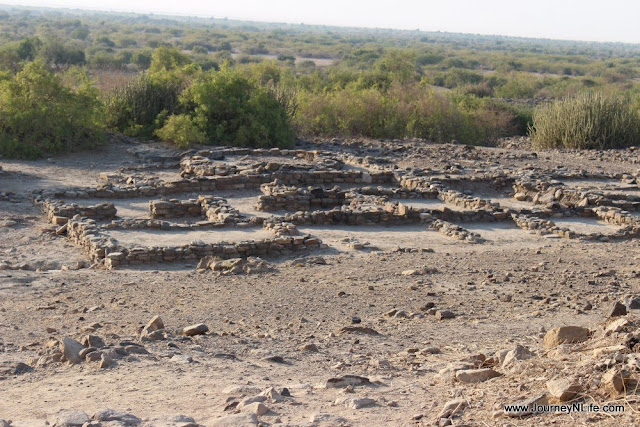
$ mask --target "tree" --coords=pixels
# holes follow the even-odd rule
[[[191,63],[190,57],[182,53],[179,49],[162,46],[154,50],[152,56],[149,71],[153,73],[157,72],[173,70],[184,66]]]
[[[0,130],[4,136],[0,143],[0,152],[8,156],[27,157],[73,150],[79,147],[93,144],[103,138],[102,129],[100,124],[101,112],[101,105],[97,97],[97,93],[86,74],[75,70],[73,78],[76,83],[74,88],[65,86],[60,77],[48,71],[43,64],[34,62],[26,65],[23,70],[10,79],[0,82]]]
[[[181,98],[181,106],[191,117],[191,123],[182,117],[179,123],[183,128],[193,132],[192,124],[204,134],[212,144],[226,144],[238,146],[268,147],[277,146],[291,146],[294,141],[294,133],[286,110],[272,95],[267,88],[261,87],[254,83],[239,71],[231,69],[228,65],[224,65],[219,72],[211,71],[197,78]],[[166,126],[158,134],[168,139],[179,140],[179,135],[166,133]]]

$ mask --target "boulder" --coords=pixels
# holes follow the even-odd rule
[[[626,391],[626,384],[630,377],[629,373],[617,367],[609,369],[602,377],[601,382],[602,387],[608,392],[614,395],[622,393]]]
[[[53,423],[52,427],[81,427],[86,423],[90,423],[90,418],[86,413],[79,411],[75,411],[61,410],[56,416]]]
[[[104,409],[97,412],[92,416],[92,420],[97,421],[116,421],[123,425],[128,427],[133,426],[138,426],[142,421],[141,419],[132,414],[116,411],[112,409]]]
[[[187,336],[191,336],[202,335],[209,331],[209,329],[205,324],[201,323],[185,327],[182,332],[183,335]]]
[[[590,331],[586,328],[575,326],[563,326],[561,327],[557,327],[547,332],[544,338],[544,342],[545,348],[550,349],[562,344],[570,344],[583,342],[590,338]]]
[[[462,370],[456,371],[455,376],[456,380],[463,383],[474,383],[483,382],[493,378],[503,375],[490,368],[484,368],[482,369],[472,369]]]
[[[559,402],[565,402],[570,401],[575,399],[582,390],[582,386],[576,381],[571,379],[565,378],[562,378],[549,381],[546,384],[550,396]]]
[[[243,427],[256,426],[258,422],[257,418],[255,414],[238,414],[224,417],[215,420],[211,423],[211,427]]]
[[[79,364],[82,360],[78,354],[85,348],[80,342],[68,337],[64,337],[61,344],[61,350],[66,360],[73,364]]]

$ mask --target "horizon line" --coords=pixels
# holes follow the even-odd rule
[[[353,26],[330,24],[278,21],[269,21],[250,18],[211,15],[173,12],[114,9],[104,9],[100,7],[44,6],[22,5],[4,3],[0,1],[0,7],[6,7],[20,9],[29,9],[51,11],[86,12],[140,15],[138,16],[152,15],[170,18],[185,18],[223,20],[260,24],[281,25],[324,27],[339,29],[383,31],[416,32],[449,34],[473,36],[496,37],[530,40],[554,41],[563,42],[588,43],[640,46],[640,42],[633,42],[606,40],[592,40],[569,38],[552,38],[546,37],[491,33],[477,33],[471,32],[416,28],[380,27],[353,25]]]

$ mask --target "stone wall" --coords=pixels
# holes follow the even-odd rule
[[[149,206],[150,216],[152,219],[163,218],[178,218],[186,216],[202,216],[202,207],[198,199],[181,200],[164,198],[160,200],[153,200],[149,201]]]
[[[107,202],[89,206],[80,206],[76,204],[69,204],[59,200],[44,200],[39,204],[47,217],[48,221],[57,225],[63,225],[67,223],[69,219],[77,215],[93,219],[108,219],[113,218],[117,215],[117,210],[112,202]]]
[[[372,173],[356,171],[316,171],[312,172],[294,172],[288,173],[280,172],[252,175],[239,175],[215,177],[204,177],[184,179],[145,185],[130,185],[118,186],[110,184],[106,184],[97,188],[84,188],[43,190],[35,199],[36,203],[48,199],[101,198],[111,198],[115,199],[124,198],[147,197],[180,193],[191,193],[210,194],[216,191],[227,190],[255,189],[266,183],[276,180],[280,185],[313,186],[340,184],[364,185],[369,184],[392,184],[396,182],[395,174],[389,171]]]
[[[616,207],[629,210],[640,210],[640,196],[625,194],[602,194],[596,191],[590,192],[585,192],[578,190],[565,187],[558,183],[541,182],[531,181],[519,181],[514,184],[515,198],[522,201],[527,201],[537,204],[543,204],[558,203],[571,208],[583,208],[593,206],[607,206]]]
[[[314,187],[300,188],[292,186],[284,186],[271,183],[262,185],[260,190],[264,193],[259,198],[256,208],[262,211],[273,211],[284,210],[296,212],[297,211],[308,211],[314,208],[326,208],[344,205],[348,193],[337,186],[330,189],[325,189],[321,187]]]
[[[469,243],[482,243],[484,240],[479,234],[471,232],[468,230],[462,227],[447,221],[440,220],[436,220],[430,224],[429,228],[438,230],[442,234],[448,237],[463,241]]]
[[[194,242],[190,244],[176,247],[128,248],[120,248],[116,251],[106,254],[105,265],[109,269],[121,266],[148,263],[183,261],[198,261],[204,257],[213,256],[224,259],[253,256],[262,257],[270,256],[274,257],[294,252],[310,250],[319,247],[321,243],[319,239],[308,236],[276,236],[272,239],[256,240],[251,240],[238,243],[227,243],[207,244],[200,242]]]

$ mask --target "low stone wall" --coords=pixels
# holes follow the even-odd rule
[[[460,192],[452,190],[448,190],[446,191],[441,191],[438,197],[446,203],[461,207],[465,209],[472,209],[477,210],[477,209],[500,210],[500,204],[476,197],[466,195]]]
[[[117,215],[117,210],[112,202],[107,202],[89,206],[80,206],[76,204],[69,204],[59,200],[44,200],[39,204],[47,217],[48,221],[57,225],[63,225],[67,223],[69,219],[77,215],[93,219],[108,219],[113,218]]]
[[[326,208],[344,205],[348,193],[337,186],[330,189],[326,189],[319,187],[300,188],[296,187],[271,184],[262,184],[261,189],[264,195],[259,197],[256,209],[263,211],[276,211],[281,210],[294,211],[308,211],[315,207]]]
[[[378,196],[384,196],[389,198],[412,199],[437,199],[439,192],[436,188],[427,188],[417,187],[413,189],[401,188],[388,188],[382,187],[364,186],[357,190],[356,191],[360,194]]]
[[[115,250],[117,246],[115,242],[101,234],[100,230],[95,221],[90,219],[80,219],[76,220],[72,219],[67,224],[67,235],[70,240],[82,248],[88,255],[91,260],[95,262],[103,259],[110,250]]]
[[[280,172],[251,175],[238,175],[228,176],[191,178],[146,185],[133,185],[117,186],[108,184],[95,188],[82,188],[43,190],[35,199],[36,203],[48,199],[101,198],[124,198],[147,197],[180,193],[198,193],[205,194],[223,190],[237,190],[258,188],[263,184],[272,182],[276,180],[280,185],[311,186],[317,186],[339,184],[392,184],[396,182],[395,174],[389,171],[372,173],[356,171],[314,171],[310,172]]]
[[[199,196],[198,200],[201,207],[203,216],[209,220],[222,223],[239,223],[246,222],[247,218],[240,214],[238,210],[229,205],[226,199],[220,197],[210,196]]]
[[[429,228],[438,230],[442,234],[448,237],[470,243],[481,243],[485,241],[479,234],[471,232],[468,230],[462,227],[447,221],[439,220],[435,220],[430,224]]]
[[[640,197],[634,195],[622,194],[602,194],[596,191],[592,192],[585,192],[574,189],[567,188],[558,183],[539,182],[529,181],[519,181],[514,184],[515,198],[522,201],[529,201],[535,204],[542,204],[559,203],[567,207],[574,208],[584,208],[594,206],[607,206],[616,207],[629,210],[640,210]]]
[[[187,216],[202,216],[202,207],[200,201],[196,199],[182,200],[164,198],[160,200],[150,200],[149,205],[150,216],[152,219],[163,218],[177,218]]]
[[[147,263],[199,260],[206,257],[214,256],[224,259],[255,256],[259,257],[280,256],[292,252],[310,250],[319,247],[321,243],[319,239],[309,236],[295,236],[291,237],[277,236],[272,239],[256,240],[251,240],[238,243],[227,243],[207,244],[199,242],[194,242],[188,245],[173,247],[131,248],[120,248],[116,251],[107,254],[105,260],[106,268],[115,268],[120,266],[133,265]]]

